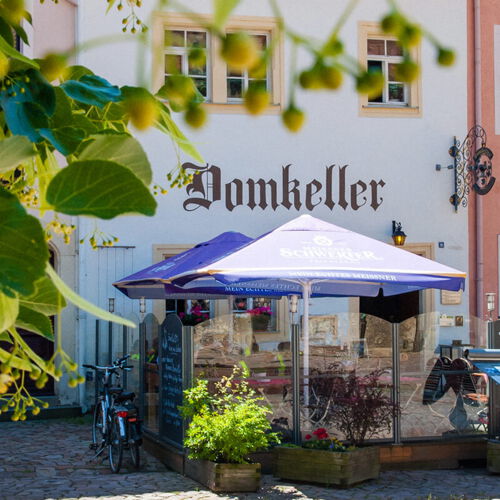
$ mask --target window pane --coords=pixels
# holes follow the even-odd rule
[[[256,85],[263,88],[263,89],[267,90],[267,80],[263,79],[255,79],[249,78],[249,82],[251,82]]]
[[[192,64],[191,61],[188,61],[188,74],[191,75],[206,75],[206,66],[204,63],[203,65],[197,64]]]
[[[165,71],[167,74],[180,73],[182,72],[182,56],[180,55],[167,54],[166,56],[165,54]]]
[[[242,77],[243,75],[243,71],[241,70],[239,70],[228,67],[228,76],[233,77]]]
[[[387,43],[387,55],[392,56],[403,56],[403,52],[401,47],[398,45],[396,41],[392,41],[388,40]]]
[[[368,55],[385,55],[385,40],[372,39],[368,39],[367,42],[367,51]]]
[[[400,83],[389,83],[389,101],[396,102],[405,102],[404,97],[404,84]]]
[[[396,77],[396,70],[397,64],[391,63],[389,63],[388,66],[388,80],[391,81],[395,81],[399,79],[397,78]]]
[[[382,72],[383,65],[381,61],[368,61],[368,71],[381,72]],[[378,96],[368,98],[368,102],[373,103],[379,103],[383,102],[383,93]]]
[[[255,40],[259,49],[259,50],[263,50],[266,48],[267,44],[267,36],[265,35],[252,35],[252,36]]]
[[[198,90],[202,95],[203,97],[207,97],[207,82],[206,78],[193,78],[194,83]]]
[[[242,311],[246,312],[248,303],[248,299],[246,298],[238,297],[233,300],[233,310],[236,311]]]
[[[243,93],[243,80],[239,79],[228,79],[227,82],[227,92],[228,98],[241,98]]]
[[[198,47],[205,48],[206,46],[206,32],[190,31],[188,32],[187,33],[187,45],[191,47]]]
[[[178,31],[166,30],[165,33],[165,46],[169,46],[182,47],[184,46],[184,31]]]

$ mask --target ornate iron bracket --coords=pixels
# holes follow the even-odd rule
[[[495,177],[492,176],[492,161],[493,153],[490,149],[486,147],[487,137],[486,131],[480,125],[476,125],[469,130],[469,132],[461,144],[454,136],[454,145],[449,149],[449,153],[453,160],[454,164],[447,167],[454,170],[454,183],[455,189],[449,200],[454,207],[457,212],[460,204],[463,208],[467,206],[471,187],[479,195],[485,195],[490,191],[495,182]],[[441,166],[436,164],[436,170],[441,170]],[[477,145],[480,140],[481,146],[477,149]]]

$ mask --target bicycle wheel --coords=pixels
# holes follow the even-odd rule
[[[110,467],[113,473],[118,473],[121,466],[123,454],[123,444],[120,435],[118,422],[117,417],[112,417],[114,418],[110,418],[108,430],[109,434],[108,452],[109,458]]]
[[[104,440],[104,423],[103,414],[102,401],[99,400],[96,404],[94,410],[92,432],[92,444],[96,447],[101,445]]]
[[[129,448],[132,462],[135,469],[139,469],[140,467],[140,449],[138,444],[134,442],[129,443]]]

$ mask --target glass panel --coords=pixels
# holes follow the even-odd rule
[[[387,55],[392,56],[403,56],[403,51],[396,41],[388,40],[386,41],[387,45]]]
[[[248,305],[249,299],[245,298],[238,297],[233,299],[233,311],[241,311],[246,312],[247,308],[248,310]]]
[[[241,98],[243,94],[243,80],[241,79],[228,79],[227,82],[227,92],[228,98]]]
[[[182,47],[185,45],[184,38],[184,31],[180,31],[166,30],[165,33],[165,46]]]
[[[228,67],[228,69],[227,73],[229,77],[243,77],[243,72],[242,70],[234,69],[230,67]]]
[[[388,85],[389,91],[388,100],[394,102],[405,102],[404,93],[404,84],[400,83],[389,83],[389,87]]]
[[[206,78],[193,78],[194,83],[201,95],[206,98],[207,96],[207,82]]]
[[[368,55],[385,55],[385,40],[375,39],[368,39],[367,42],[367,51]]]
[[[187,45],[191,47],[197,47],[206,48],[206,36],[207,36],[205,32],[193,31],[188,31],[187,34]]]
[[[182,73],[182,56],[180,55],[167,54],[166,56],[165,54],[165,70],[167,74]]]
[[[270,406],[273,412],[269,417],[275,431],[281,431],[285,442],[291,440],[291,358],[289,326],[287,322],[283,322],[283,328],[278,332],[270,334],[254,334],[249,316],[223,315],[197,325],[194,329],[193,342],[194,376],[205,376],[210,382],[209,388],[223,376],[229,375],[242,360],[250,370],[249,384],[264,398],[264,402]]]
[[[368,64],[368,71],[384,72],[383,71],[383,63],[380,61],[370,61],[369,59]],[[368,102],[373,103],[382,103],[383,101],[383,94],[378,95],[380,96],[369,97]]]
[[[389,63],[388,66],[388,80],[391,81],[397,81],[396,74],[397,63]]]
[[[311,300],[308,339],[302,331],[301,384],[301,424],[302,436],[305,441],[317,439],[313,433],[319,428],[325,428],[330,436],[345,441],[392,439],[393,404],[392,399],[392,335],[391,324],[383,319],[368,315],[349,312],[349,299],[317,299]],[[378,407],[380,411],[378,420],[381,424],[376,429],[364,431],[369,418],[373,420],[373,414],[369,416],[361,409],[364,407]],[[361,400],[367,404],[360,404]]]
[[[249,82],[253,82],[258,85],[262,87],[263,89],[267,89],[267,84],[268,84],[267,80],[263,79],[255,79],[249,78]]]
[[[467,347],[482,347],[480,336],[472,344],[470,339],[476,336],[462,326],[455,326],[443,321],[438,313],[430,313],[414,316],[401,323],[399,331],[400,355],[400,380],[402,437],[408,439],[428,438],[433,437],[445,438],[462,437],[466,435],[482,435],[487,432],[488,378],[465,359]]]
[[[252,35],[252,36],[255,40],[260,51],[264,51],[267,45],[267,36],[265,35]]]
[[[196,62],[195,64],[188,60],[188,73],[190,76],[193,75],[206,75],[206,64],[200,64]]]
[[[159,337],[159,325],[157,320],[152,314],[148,314],[144,320],[145,327],[144,346],[145,357],[144,364],[144,423],[146,428],[155,433],[159,432],[159,386],[160,382],[159,377],[158,359]]]

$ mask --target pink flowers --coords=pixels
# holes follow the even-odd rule
[[[184,325],[194,326],[203,321],[209,319],[209,314],[205,312],[202,312],[202,308],[200,304],[195,304],[191,309],[189,314],[181,312],[179,313],[179,317]]]
[[[258,307],[251,309],[247,310],[246,312],[253,316],[262,315],[266,315],[270,316],[272,313],[271,308],[266,306],[262,306],[264,307]]]

